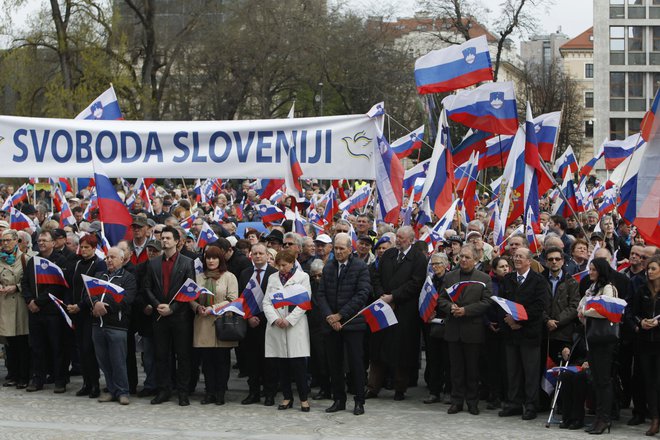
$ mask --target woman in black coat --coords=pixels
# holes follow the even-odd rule
[[[660,326],[658,322],[658,316],[660,316],[660,303],[658,296],[660,289],[660,257],[656,255],[650,258],[647,264],[647,280],[633,296],[632,309],[632,314],[637,325],[635,329],[646,391],[647,405],[652,422],[646,436],[656,435],[660,429],[660,413],[659,409],[660,391]]]

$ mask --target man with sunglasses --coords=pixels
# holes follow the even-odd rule
[[[148,254],[146,250],[146,245],[148,238],[147,231],[149,226],[146,217],[138,216],[134,216],[131,226],[133,234],[133,240],[131,244],[131,249],[132,251],[130,260],[133,265],[137,265],[148,260]]]

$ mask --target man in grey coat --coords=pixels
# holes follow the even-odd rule
[[[454,414],[463,410],[463,403],[467,402],[469,412],[474,415],[479,415],[478,403],[479,395],[479,358],[481,347],[485,340],[485,327],[483,316],[490,307],[489,299],[492,293],[492,283],[490,277],[486,274],[474,268],[479,261],[479,253],[473,245],[466,245],[461,248],[459,255],[459,268],[447,274],[444,279],[443,288],[438,300],[438,307],[446,317],[444,339],[448,342],[450,365],[450,373],[452,385],[451,398],[452,403],[448,410],[448,414]],[[468,281],[475,281],[479,283],[467,284],[460,294],[453,299],[449,295],[447,290],[458,283]]]
[[[364,386],[363,343],[366,326],[362,316],[349,320],[365,306],[371,294],[371,286],[368,265],[357,256],[352,254],[351,237],[345,233],[337,233],[334,239],[334,258],[325,264],[315,302],[326,321],[324,341],[330,366],[334,401],[332,406],[325,410],[329,413],[344,410],[347,396],[344,375],[344,350],[348,355],[348,362],[356,392],[354,414],[359,415],[364,414]]]

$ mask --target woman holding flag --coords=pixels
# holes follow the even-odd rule
[[[660,256],[651,256],[647,263],[647,280],[633,296],[631,313],[636,324],[637,342],[639,346],[641,365],[644,376],[644,382],[646,387],[648,411],[652,421],[650,428],[646,432],[647,436],[656,435],[660,430],[660,413],[659,409],[660,393],[660,327],[659,323],[660,311],[660,302],[658,298],[660,291]]]
[[[594,258],[589,265],[589,277],[592,283],[578,306],[578,316],[586,327],[588,354],[588,360],[592,375],[596,397],[596,418],[588,432],[591,434],[600,435],[607,429],[609,433],[611,424],[610,417],[612,411],[613,399],[612,367],[614,354],[617,344],[617,340],[606,342],[597,341],[590,337],[590,327],[599,324],[593,321],[607,319],[592,310],[588,310],[587,304],[590,299],[603,296],[612,297],[619,296],[610,278],[610,266],[606,258]]]
[[[201,364],[205,379],[206,394],[200,404],[205,405],[213,403],[220,405],[225,404],[225,395],[230,372],[230,351],[232,347],[238,346],[238,342],[221,341],[216,338],[214,321],[218,318],[213,313],[214,309],[237,299],[238,295],[238,283],[236,277],[228,271],[227,264],[222,251],[216,246],[208,246],[205,251],[203,265],[204,271],[197,275],[196,284],[203,289],[198,298],[190,303],[195,315],[194,322],[193,347],[200,352]]]
[[[309,388],[306,378],[306,358],[310,356],[310,343],[309,330],[305,311],[311,309],[311,287],[308,274],[295,266],[296,256],[294,252],[289,250],[282,250],[276,255],[275,262],[278,272],[271,275],[268,282],[268,287],[263,300],[263,309],[267,322],[265,339],[265,358],[277,358],[280,381],[280,388],[283,394],[283,402],[278,406],[278,410],[284,410],[293,407],[293,398],[290,375],[292,372],[295,379],[301,404],[301,411],[309,413],[310,407],[308,401]]]

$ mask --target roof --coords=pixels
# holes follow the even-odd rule
[[[591,27],[585,31],[567,42],[560,47],[560,50],[593,50],[593,27]]]
[[[415,17],[413,18],[400,18],[396,21],[392,22],[387,22],[372,18],[368,24],[372,26],[377,24],[386,28],[392,32],[398,37],[417,31],[428,32],[458,32],[449,20],[444,19],[421,17]],[[488,43],[493,43],[498,41],[497,37],[490,32],[481,24],[472,18],[463,18],[463,22],[469,26],[469,34],[471,39],[482,35],[486,35]]]

